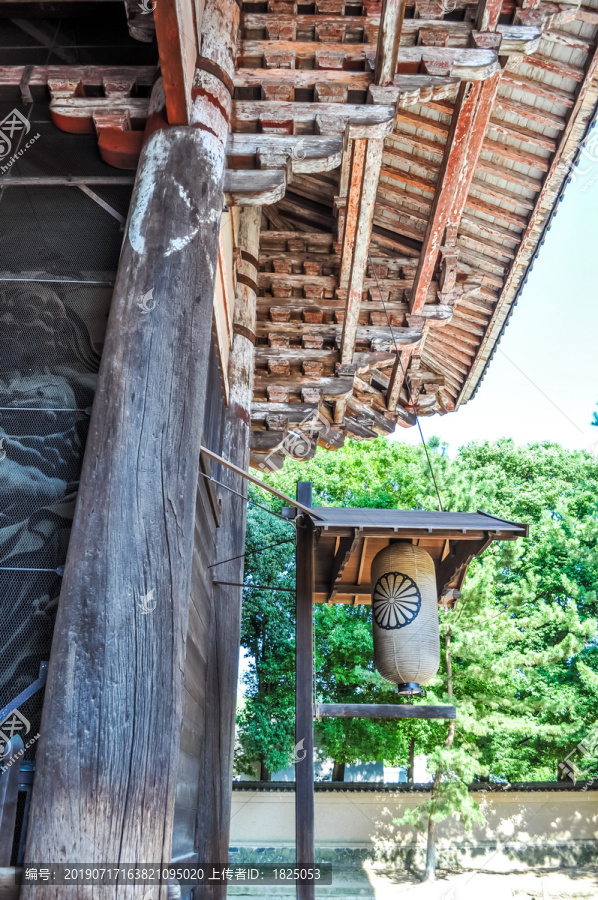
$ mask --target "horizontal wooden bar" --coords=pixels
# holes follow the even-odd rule
[[[418,706],[407,704],[396,705],[388,704],[338,704],[327,703],[315,705],[315,717],[348,717],[371,718],[408,718],[431,719],[456,719],[456,708],[451,706]]]

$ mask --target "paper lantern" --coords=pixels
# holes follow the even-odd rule
[[[424,549],[407,542],[396,541],[378,553],[372,563],[371,573],[374,652],[374,663],[381,675],[398,686],[399,693],[419,693],[421,684],[428,682],[437,672],[440,659],[439,624],[435,566],[431,556]]]

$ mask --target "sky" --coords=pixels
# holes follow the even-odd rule
[[[449,443],[449,453],[472,440],[494,440],[507,435],[520,444],[546,440],[555,441],[569,448],[582,448],[598,452],[598,428],[591,427],[592,413],[598,402],[598,158],[582,157],[575,177],[570,183],[501,341],[475,397],[453,414],[420,418],[425,439],[435,434]],[[420,442],[418,430],[398,428],[394,438],[406,443]]]

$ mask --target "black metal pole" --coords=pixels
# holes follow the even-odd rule
[[[314,837],[314,758],[313,735],[313,627],[312,610],[314,586],[314,529],[310,518],[304,514],[297,523],[296,590],[296,761],[295,768],[296,790],[295,798],[296,810],[296,863],[302,867],[313,867],[315,854]],[[310,482],[298,482],[297,487],[297,499],[303,506],[312,507],[312,486]],[[299,900],[315,900],[315,884],[297,884],[297,896]]]

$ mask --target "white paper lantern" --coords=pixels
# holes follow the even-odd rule
[[[374,651],[374,664],[383,677],[399,686],[399,692],[415,692],[418,686],[429,681],[437,672],[440,659],[439,626],[435,567],[432,558],[425,550],[410,543],[397,541],[380,551],[373,560],[371,572]]]

